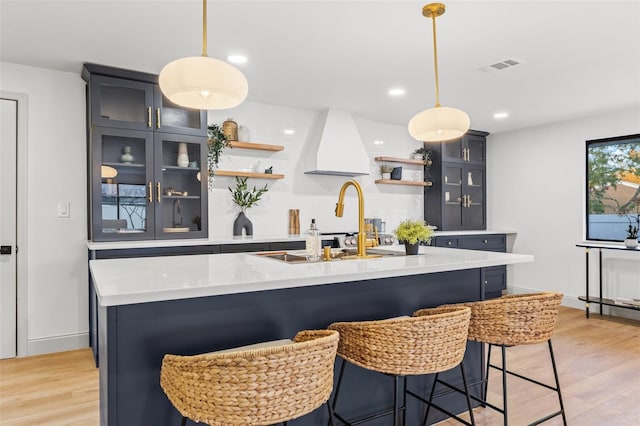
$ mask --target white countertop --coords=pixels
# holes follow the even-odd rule
[[[283,242],[302,241],[306,238],[304,234],[298,235],[287,235],[278,234],[274,235],[245,236],[231,237],[215,237],[196,239],[147,240],[130,241],[97,242],[87,241],[88,250],[136,249],[141,248],[175,247],[226,244],[252,243],[271,242]],[[433,236],[466,235],[503,234],[516,234],[516,231],[494,230],[456,231],[435,231]],[[333,235],[344,235],[344,233],[322,235],[322,238],[331,239]]]
[[[194,255],[92,260],[89,264],[100,306],[111,306],[259,291],[307,286],[457,270],[529,262],[533,261],[533,255],[490,252],[431,247],[420,247],[420,255],[410,256],[392,256],[362,260],[337,260],[326,262],[291,264],[247,253]],[[404,252],[404,246],[395,245],[376,248],[382,250]]]

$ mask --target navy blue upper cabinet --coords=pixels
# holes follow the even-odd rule
[[[424,144],[425,148],[432,151],[432,166],[424,168],[434,185],[424,188],[424,218],[429,224],[437,226],[439,230],[479,230],[486,229],[486,170],[485,166],[486,146],[486,137],[489,133],[471,130],[461,138],[454,141]]]
[[[171,103],[167,98],[163,96],[157,84],[157,76],[150,74],[92,64],[84,64],[82,75],[89,85],[88,94],[88,108],[92,126],[109,127],[133,130],[142,130],[158,132],[199,136],[206,136],[207,128],[206,111],[184,108]]]
[[[155,75],[85,63],[81,76],[87,83],[87,121],[89,177],[88,187],[89,239],[93,241],[115,241],[157,239],[203,238],[208,236],[207,145],[206,111],[184,109],[170,103],[160,92]]]

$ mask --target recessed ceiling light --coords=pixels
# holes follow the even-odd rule
[[[285,128],[287,129],[283,129],[283,131],[284,135],[289,136],[291,136],[295,134],[295,129],[289,128]]]
[[[508,117],[509,115],[509,113],[507,112],[497,112],[493,114],[493,117],[496,119],[503,119]]]
[[[374,145],[380,145],[384,144],[384,141],[379,139],[375,140],[373,142]]]
[[[389,90],[388,93],[391,96],[401,96],[405,94],[405,89],[401,88],[393,88]]]
[[[228,61],[234,64],[243,64],[247,62],[247,57],[242,55],[229,55],[227,58]]]

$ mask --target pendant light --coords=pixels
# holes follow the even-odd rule
[[[432,142],[439,141],[445,141],[458,138],[465,134],[469,128],[470,122],[469,116],[464,112],[455,108],[441,106],[439,98],[439,86],[437,56],[436,31],[436,17],[441,16],[445,11],[445,5],[441,3],[431,3],[423,7],[422,12],[425,17],[432,19],[433,37],[434,66],[435,72],[435,88],[436,102],[434,107],[423,111],[415,115],[410,121],[408,127],[409,132],[412,137],[420,141]]]
[[[242,72],[235,67],[223,61],[207,56],[207,0],[203,0],[203,47],[201,56],[182,58],[169,63],[161,71],[159,77],[159,85],[162,92],[170,101],[183,107],[198,109],[226,109],[235,107],[245,100],[248,93],[248,83]]]

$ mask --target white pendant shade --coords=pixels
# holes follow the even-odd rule
[[[410,121],[408,126],[408,130],[411,136],[420,141],[430,142],[451,140],[462,137],[468,130],[470,126],[470,120],[468,115],[461,110],[455,108],[438,106],[423,111],[415,115]]]
[[[159,85],[162,92],[170,101],[183,107],[205,110],[212,110],[233,108],[244,101],[248,93],[248,82],[242,72],[235,67],[223,61],[205,56],[182,58],[169,63],[161,71],[159,77]]]

